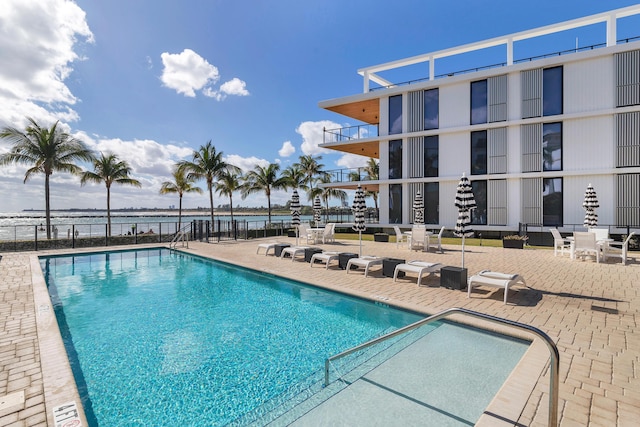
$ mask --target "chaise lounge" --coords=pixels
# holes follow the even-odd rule
[[[417,285],[420,286],[421,284],[422,277],[426,274],[430,275],[434,273],[439,272],[441,267],[444,266],[440,263],[431,263],[420,261],[410,261],[407,263],[399,264],[395,267],[393,279],[395,283],[399,272],[412,273],[417,273]]]
[[[469,278],[468,283],[468,298],[470,298],[473,287],[482,286],[487,286],[500,288],[504,288],[504,304],[507,304],[508,289],[512,286],[519,283],[526,286],[524,278],[517,274],[508,274],[490,271],[488,270],[483,270]]]
[[[347,275],[352,266],[355,266],[364,268],[364,276],[367,277],[370,266],[375,265],[382,265],[384,258],[375,256],[364,256],[357,258],[352,258],[348,260],[346,267]]]
[[[324,263],[327,270],[332,260],[339,261],[340,252],[330,251],[326,251],[321,253],[317,253],[312,256],[310,261],[310,265],[312,268],[316,261],[320,261]]]
[[[256,252],[257,255],[260,251],[260,249],[264,249],[265,251],[264,256],[268,255],[270,251],[273,251],[275,255],[275,247],[280,243],[276,242],[265,242],[267,243],[262,243],[258,244]]]
[[[287,253],[288,254],[292,257],[292,263],[300,254],[304,258],[305,254],[305,250],[309,248],[308,246],[294,246],[290,247],[287,247],[282,250],[280,257],[284,259]]]

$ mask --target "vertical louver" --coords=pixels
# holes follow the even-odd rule
[[[640,50],[620,53],[615,55],[616,77],[616,106],[620,107],[640,104]]]
[[[522,111],[522,118],[541,117],[542,115],[542,99],[543,77],[543,73],[542,69],[535,69],[521,72]]]
[[[488,180],[487,196],[488,198],[487,202],[488,210],[487,217],[488,225],[507,225],[507,208],[508,204],[507,189],[507,180]]]
[[[616,147],[616,167],[633,167],[640,166],[640,112],[623,113],[615,115],[616,121],[615,135]]]
[[[424,176],[424,137],[409,137],[408,140],[408,151],[409,149],[407,160],[408,158],[409,176],[411,178],[420,178]]]
[[[617,175],[616,198],[616,226],[623,227],[629,226],[636,227],[640,226],[640,174],[621,174]]]
[[[409,101],[408,132],[415,132],[424,130],[424,93],[421,89],[420,91],[409,92],[408,97],[409,95],[408,103]]]
[[[528,178],[521,181],[522,209],[522,222],[528,224],[542,224],[543,222],[542,210],[543,182],[542,178]]]
[[[542,132],[543,128],[541,123],[525,125],[521,125],[521,151],[522,155],[521,162],[521,166],[522,172],[534,172],[541,171],[542,167],[542,141],[543,143]]]
[[[488,104],[488,122],[492,122],[507,121],[507,75],[498,76],[492,77],[487,80],[488,84],[487,90]]]
[[[487,164],[489,174],[503,173],[507,173],[507,128],[497,128],[495,129],[489,129],[487,135],[488,139],[487,143],[488,165]]]

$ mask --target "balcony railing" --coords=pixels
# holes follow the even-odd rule
[[[377,124],[366,124],[364,125],[350,126],[348,127],[332,129],[323,129],[323,143],[343,142],[347,142],[359,139],[379,137]]]
[[[331,183],[342,182],[350,182],[371,181],[365,170],[362,166],[361,168],[350,168],[333,170],[325,171],[331,178]]]

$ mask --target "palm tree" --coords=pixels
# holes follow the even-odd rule
[[[363,169],[366,175],[367,180],[379,180],[379,163],[373,158],[369,158],[366,165]],[[369,191],[371,192],[366,192],[366,196],[370,196],[373,198],[376,211],[378,211],[378,193],[374,191]]]
[[[293,165],[301,170],[304,177],[302,183],[307,186],[309,200],[312,200],[314,191],[313,185],[322,175],[327,174],[321,170],[325,166],[319,162],[322,158],[322,156],[304,155],[299,157],[299,162]]]
[[[211,219],[211,225],[213,228],[214,220],[213,185],[215,180],[217,180],[221,174],[229,165],[222,160],[222,152],[217,152],[210,139],[206,144],[201,146],[198,150],[193,152],[192,161],[183,161],[179,162],[178,167],[182,170],[187,173],[187,178],[196,180],[205,179],[207,183],[207,187],[210,201]]]
[[[0,133],[0,138],[7,140],[14,145],[8,153],[0,155],[0,166],[14,163],[30,165],[25,174],[24,183],[26,183],[33,174],[41,173],[45,174],[45,208],[47,239],[51,239],[50,196],[50,176],[56,171],[78,174],[82,169],[73,162],[80,161],[91,162],[94,158],[93,153],[86,147],[84,143],[58,128],[58,121],[49,128],[43,128],[32,118],[27,117],[29,124],[23,132],[13,127],[4,127]]]
[[[170,194],[177,193],[179,196],[179,219],[177,231],[181,230],[181,215],[183,194],[195,192],[200,194],[202,193],[202,189],[193,185],[195,179],[191,178],[192,179],[187,178],[184,171],[182,170],[176,165],[172,173],[173,181],[166,181],[161,184],[160,194]]]
[[[265,192],[268,200],[268,216],[269,224],[271,224],[271,203],[270,199],[272,190],[281,189],[286,189],[288,185],[287,179],[283,177],[278,177],[277,174],[280,168],[278,164],[272,163],[265,167],[258,165],[255,166],[253,170],[248,172],[245,176],[244,183],[242,186],[242,199],[246,198],[249,194],[259,192]]]
[[[305,179],[305,175],[304,173],[298,164],[294,164],[284,169],[281,176],[287,180],[287,188],[296,189],[302,189],[306,190],[307,188],[304,183]]]
[[[334,187],[322,187],[317,189],[318,191],[314,193],[313,198],[317,195],[321,197],[324,202],[326,208],[325,213],[325,223],[329,222],[328,221],[329,203],[329,198],[338,198],[341,202],[341,206],[346,201],[347,197],[347,193],[344,191]],[[320,178],[320,183],[326,184],[331,182],[331,176],[328,174],[326,174]]]
[[[231,224],[233,224],[233,203],[232,198],[233,192],[240,190],[242,186],[241,181],[242,177],[238,177],[241,171],[239,168],[229,165],[221,174],[218,181],[215,185],[215,188],[218,194],[222,196],[229,196],[230,208]]]
[[[81,174],[81,186],[88,182],[100,183],[104,182],[107,190],[107,206],[108,228],[108,235],[111,236],[111,224],[110,205],[111,185],[114,183],[124,185],[131,185],[137,187],[141,187],[141,183],[137,180],[130,177],[131,170],[126,161],[118,159],[117,155],[110,153],[107,154],[101,153],[100,157],[93,161],[94,172],[86,171]]]

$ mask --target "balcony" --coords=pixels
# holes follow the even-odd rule
[[[334,129],[323,129],[323,143],[348,142],[355,140],[367,138],[374,138],[378,137],[378,124],[366,124]]]

